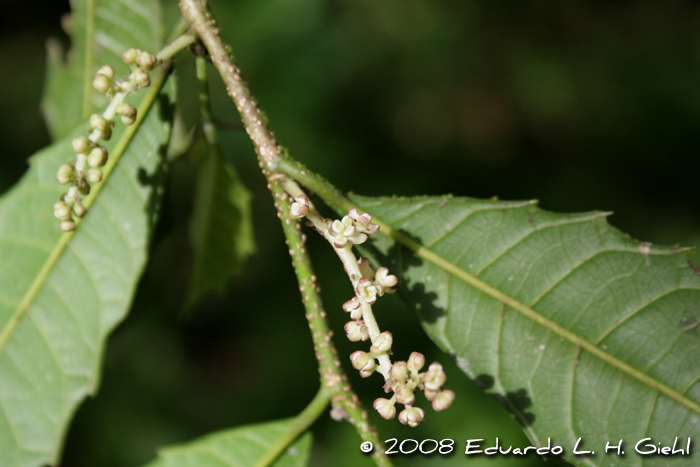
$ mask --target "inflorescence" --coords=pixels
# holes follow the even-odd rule
[[[131,73],[117,81],[114,69],[108,65],[102,66],[97,72],[92,84],[97,91],[105,94],[111,102],[103,114],[92,114],[89,119],[90,132],[89,136],[79,136],[72,141],[72,148],[76,155],[76,160],[60,165],[57,174],[58,183],[65,185],[71,184],[68,192],[62,194],[59,201],[54,204],[54,216],[61,221],[60,228],[66,232],[74,230],[76,226],[73,215],[81,218],[87,213],[87,209],[82,203],[82,198],[90,193],[91,183],[100,183],[104,175],[100,167],[104,166],[108,159],[108,150],[99,144],[100,140],[107,140],[111,138],[114,119],[119,115],[123,124],[130,125],[136,121],[137,110],[123,101],[131,92],[150,85],[149,71],[158,63],[156,56],[137,48],[130,48],[122,55],[123,61],[131,67]]]
[[[406,407],[398,414],[399,422],[414,427],[426,418],[424,410],[414,406],[416,389],[423,390],[426,397],[431,402],[434,410],[441,411],[450,407],[455,397],[454,391],[442,389],[447,377],[440,363],[432,363],[424,373],[419,372],[425,366],[425,358],[421,353],[413,352],[406,361],[391,362],[393,336],[389,331],[380,332],[371,308],[378,298],[387,293],[394,293],[398,280],[396,276],[389,274],[387,267],[380,267],[375,272],[366,258],[357,259],[352,252],[352,245],[364,243],[369,236],[378,232],[379,226],[371,223],[372,216],[366,213],[360,215],[354,207],[340,220],[325,219],[317,212],[306,195],[296,193],[295,184],[285,185],[294,198],[290,208],[290,216],[294,219],[308,218],[310,224],[331,243],[342,261],[355,289],[355,295],[343,304],[344,311],[349,313],[351,320],[344,326],[349,341],[371,341],[369,352],[357,351],[350,355],[352,365],[365,378],[377,371],[382,374],[385,380],[384,389],[386,393],[394,392],[391,398],[377,398],[372,405],[384,419],[391,420],[397,415],[396,402]]]

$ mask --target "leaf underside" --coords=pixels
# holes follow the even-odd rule
[[[294,420],[284,420],[275,422],[245,426],[208,435],[184,445],[166,448],[159,452],[159,459],[150,463],[145,467],[253,467],[272,446],[289,428]],[[308,465],[312,440],[311,432],[307,432],[289,447],[272,465],[276,467],[303,467]]]
[[[542,211],[531,202],[506,202],[447,197],[403,198],[375,198],[353,197],[353,202],[438,255],[613,356],[696,403],[700,400],[700,277],[688,263],[686,251],[640,244],[607,224],[606,213],[558,214]],[[700,414],[590,353],[441,268],[417,256],[386,236],[375,236],[372,253],[400,277],[400,292],[407,303],[417,312],[427,333],[477,384],[490,393],[510,411],[536,445],[558,444],[564,448],[565,458],[576,465],[603,466],[698,466],[697,456],[642,456],[634,452],[634,444],[647,437],[670,447],[679,436],[677,447],[685,447],[688,438],[700,437]],[[624,439],[626,456],[604,455],[606,442],[616,445]],[[582,438],[583,449],[597,452],[592,456],[575,456],[571,453],[578,438]]]
[[[52,205],[67,188],[57,184],[55,173],[59,165],[74,158],[70,143],[71,137],[85,132],[88,126],[85,122],[64,139],[33,156],[29,170],[18,184],[0,200],[0,330],[4,338],[0,342],[0,465],[4,467],[35,467],[56,464],[69,421],[80,402],[98,387],[101,360],[107,335],[124,317],[130,306],[138,280],[146,263],[148,242],[156,215],[162,186],[163,157],[170,132],[170,122],[162,120],[167,111],[158,99],[129,144],[89,211],[64,249],[57,249],[62,234],[52,213]],[[61,252],[35,293],[28,292],[53,250]],[[112,148],[119,139],[123,127],[119,125],[107,146],[113,158]],[[12,328],[11,320],[20,321],[16,328]],[[29,304],[24,313],[22,301]]]
[[[47,70],[46,82],[42,104],[42,109],[50,134],[54,140],[61,139],[80,121],[98,109],[106,107],[107,102],[104,96],[93,89],[91,84],[95,73],[103,64],[114,66],[116,79],[129,73],[129,67],[122,62],[122,54],[128,47],[138,47],[153,53],[157,52],[162,44],[161,6],[159,0],[77,0],[71,2],[72,12],[65,24],[67,31],[71,37],[72,46],[67,55],[57,39],[51,39],[48,43]],[[85,104],[86,97],[89,102]]]

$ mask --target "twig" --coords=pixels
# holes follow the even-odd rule
[[[367,419],[367,413],[362,408],[359,400],[352,390],[343,371],[332,341],[332,333],[328,326],[312,268],[304,246],[305,237],[300,233],[300,224],[289,217],[289,197],[280,184],[279,176],[274,169],[283,152],[265,123],[260,111],[251,96],[237,66],[233,63],[205,3],[197,0],[183,0],[180,5],[183,15],[190,23],[207,49],[225,84],[228,92],[238,109],[245,127],[254,145],[261,168],[268,181],[289,247],[295,272],[299,283],[307,318],[311,331],[321,376],[321,385],[331,392],[335,415],[341,415],[353,424],[362,439],[373,443],[375,447],[372,455],[377,465],[390,467],[391,463],[386,456],[376,432]]]

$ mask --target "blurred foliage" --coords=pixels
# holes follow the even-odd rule
[[[581,2],[558,4],[531,1],[389,0],[211,1],[222,32],[278,138],[300,160],[344,189],[368,195],[452,194],[507,199],[539,198],[544,209],[570,212],[595,209],[616,211],[610,222],[639,239],[656,243],[700,244],[700,209],[694,189],[700,167],[696,142],[700,127],[700,4],[691,1]],[[189,323],[176,322],[192,270],[192,256],[186,234],[196,180],[184,162],[173,165],[162,217],[152,245],[152,260],[143,278],[130,316],[109,340],[101,392],[79,410],[67,441],[63,467],[122,467],[140,465],[153,458],[156,446],[181,442],[220,428],[293,416],[315,395],[318,379],[311,341],[278,221],[245,131],[222,131],[221,148],[252,192],[257,252],[223,295],[204,300]],[[6,190],[26,168],[26,157],[50,142],[39,111],[45,62],[45,39],[51,34],[66,42],[59,20],[70,9],[66,0],[4,0],[0,32],[0,192]],[[383,438],[454,438],[460,446],[468,438],[500,438],[503,444],[528,445],[516,423],[428,342],[415,317],[394,297],[387,297],[376,308],[381,326],[394,332],[397,356],[417,349],[447,364],[448,386],[458,391],[454,409],[430,416],[417,431],[373,417]],[[350,426],[324,418],[316,424],[312,465],[373,465],[359,454],[359,441]],[[338,311],[351,292],[341,267],[326,244],[310,235],[310,247],[334,330],[342,337],[343,313]],[[197,121],[193,59],[184,56],[179,60],[184,117],[191,125]],[[214,116],[227,122],[240,121],[221,83],[212,78]],[[464,464],[461,454],[444,457],[413,456],[396,459],[399,465]],[[380,391],[378,377],[363,381],[351,370],[350,379],[368,407]],[[539,466],[541,458],[470,458],[471,465]],[[348,355],[357,346],[338,338],[340,355]],[[168,2],[166,13],[173,24],[177,14],[175,2]]]

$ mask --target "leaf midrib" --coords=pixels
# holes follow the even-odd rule
[[[530,307],[485,282],[395,229],[389,224],[369,212],[372,216],[372,222],[379,225],[381,233],[407,248],[415,254],[495,299],[597,357],[621,371],[669,397],[673,400],[693,411],[700,414],[700,405],[686,397],[678,391],[635,368],[601,349],[596,345],[542,315]],[[347,212],[355,206],[360,213],[368,212],[345,198],[339,198],[333,204]]]

